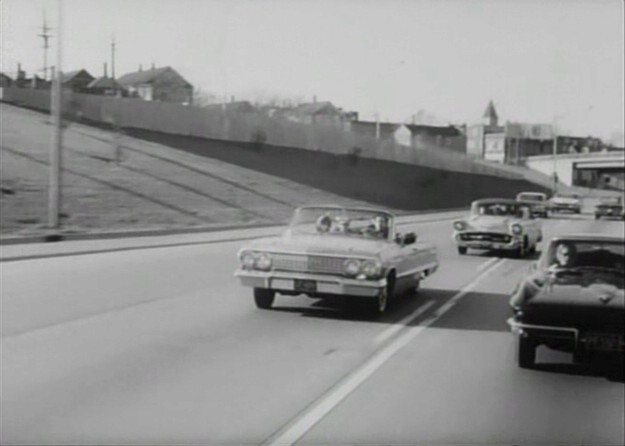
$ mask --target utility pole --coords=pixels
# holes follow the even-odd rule
[[[52,29],[47,26],[47,22],[46,17],[44,12],[42,29],[42,33],[37,35],[43,39],[43,47],[44,51],[43,56],[44,63],[43,68],[43,78],[45,82],[48,78],[47,74],[48,70],[47,61],[47,54],[49,47],[49,40],[52,36],[48,32]]]
[[[49,186],[49,196],[48,225],[50,229],[57,229],[60,224],[59,220],[61,205],[61,172],[62,168],[61,163],[62,129],[61,125],[62,91],[62,18],[63,0],[57,0],[57,54],[56,71],[54,75],[51,96],[51,111],[53,124],[52,129],[52,135],[50,159]]]
[[[115,57],[116,45],[114,36],[112,36],[111,42],[110,47],[111,45],[111,72],[112,72],[111,76],[114,81],[115,79]]]

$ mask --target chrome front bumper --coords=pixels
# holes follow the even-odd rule
[[[316,294],[330,294],[356,296],[375,297],[387,284],[386,279],[373,280],[357,279],[351,279],[337,276],[308,274],[304,273],[295,273],[275,271],[268,271],[244,270],[240,269],[235,272],[235,276],[241,280],[242,285],[257,288],[271,289],[279,292],[284,291],[296,292],[295,285],[296,280],[314,281],[316,285]]]
[[[514,238],[508,243],[503,242],[499,242],[484,240],[461,240],[457,234],[454,238],[454,240],[459,247],[463,247],[475,249],[502,250],[515,250],[522,246],[523,240]]]

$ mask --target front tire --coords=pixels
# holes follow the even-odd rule
[[[389,296],[387,288],[385,287],[379,292],[376,298],[376,314],[380,315],[385,313],[387,309],[388,305],[388,300]]]
[[[518,364],[520,368],[529,369],[535,367],[536,349],[537,345],[533,340],[528,337],[520,336],[518,340],[518,345],[517,356]]]
[[[254,298],[256,306],[261,309],[270,309],[274,301],[275,297],[275,293],[273,290],[260,288],[254,288]]]
[[[461,255],[465,255],[467,252],[467,247],[458,246],[457,249],[459,254]]]

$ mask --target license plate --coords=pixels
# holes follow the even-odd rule
[[[623,339],[616,335],[591,335],[585,338],[587,348],[594,350],[612,351],[619,350],[623,349]]]
[[[303,293],[313,293],[317,291],[317,284],[315,281],[311,280],[307,280],[295,279],[294,282],[294,290]]]

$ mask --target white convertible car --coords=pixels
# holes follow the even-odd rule
[[[433,245],[417,242],[415,233],[397,234],[394,216],[388,212],[373,209],[347,208],[336,206],[305,206],[297,209],[289,226],[282,236],[255,240],[242,248],[238,254],[240,266],[235,273],[243,285],[253,287],[255,303],[260,308],[270,308],[274,302],[275,294],[288,295],[302,294],[315,298],[330,298],[334,296],[352,296],[369,300],[377,313],[382,313],[386,310],[389,297],[416,290],[423,279],[436,271],[438,267],[437,253]]]
[[[466,254],[469,248],[474,249],[507,251],[512,253],[517,257],[523,257],[527,254],[535,252],[537,245],[542,239],[542,230],[539,222],[532,217],[532,204],[509,199],[483,199],[472,202],[470,216],[464,219],[458,220],[453,223],[454,229],[452,237],[456,244],[459,254]]]

